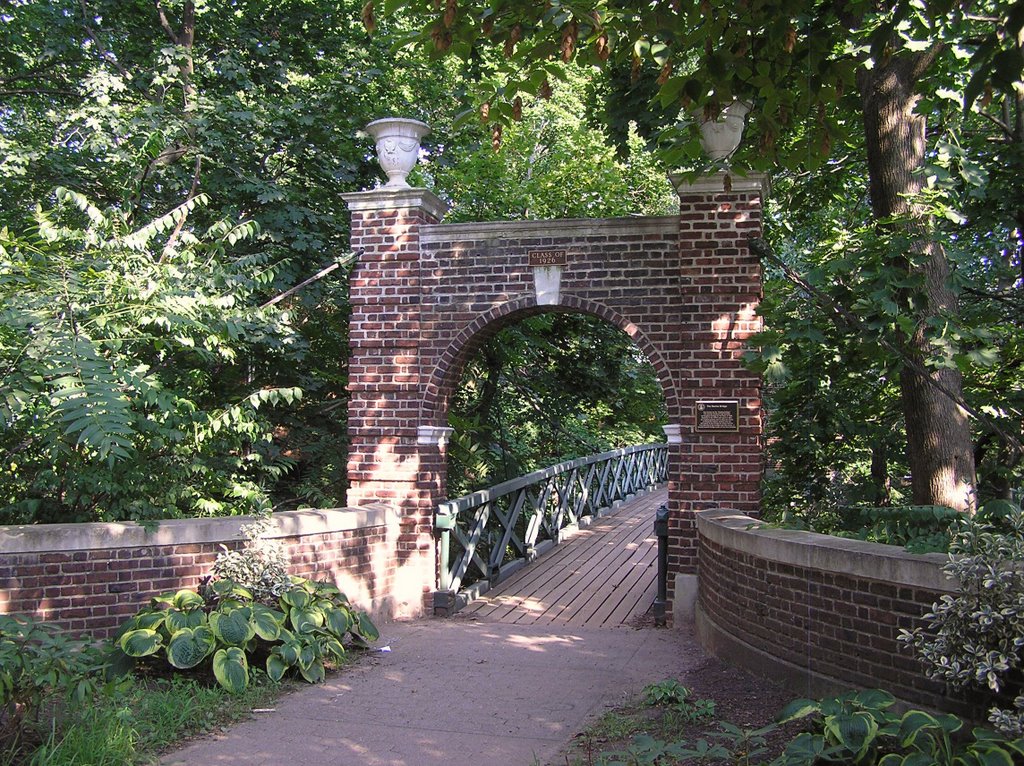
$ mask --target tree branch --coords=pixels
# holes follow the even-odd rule
[[[178,36],[171,25],[162,5],[160,0],[155,0],[155,7],[158,13],[161,26],[172,42],[177,45],[180,44]]]
[[[771,263],[781,269],[787,280],[809,294],[815,303],[830,315],[834,324],[842,330],[852,331],[860,337],[870,335],[858,317],[824,292],[808,282],[780,258],[774,254],[763,239],[752,236],[748,241],[750,248],[758,257]],[[949,399],[979,423],[1003,439],[1012,449],[1015,454],[1024,453],[1024,444],[1015,436],[1008,433],[1000,425],[935,379],[927,367],[905,350],[883,337],[875,337],[875,342],[897,357],[904,365],[912,370],[938,392]]]
[[[50,95],[72,97],[76,97],[79,95],[76,91],[52,88],[0,88],[0,97],[23,95],[31,95],[35,96],[42,95]]]
[[[262,310],[275,305],[306,286],[324,277],[338,268],[350,264],[360,256],[365,251],[361,249],[322,269],[311,277],[283,292],[258,307]]]
[[[202,154],[197,154],[192,181],[189,193],[186,198],[186,202],[194,199],[198,192],[202,158]],[[163,255],[173,250],[174,245],[182,229],[187,216],[183,214],[177,223],[162,251],[161,256],[161,261]]]

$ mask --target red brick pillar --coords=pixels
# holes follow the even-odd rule
[[[401,518],[393,592],[398,616],[422,615],[424,594],[434,590],[436,579],[433,533],[433,510],[443,498],[446,429],[419,428],[420,407],[430,370],[422,370],[420,342],[420,272],[419,227],[438,222],[448,207],[428,189],[380,189],[343,195],[352,214],[351,245],[360,254],[350,280],[351,317],[349,326],[348,487],[347,504],[352,507],[382,503],[400,508]]]
[[[697,564],[695,512],[711,508],[733,508],[756,516],[760,503],[760,483],[763,470],[761,380],[741,363],[749,338],[763,327],[756,311],[763,292],[760,262],[747,245],[750,237],[761,235],[763,177],[732,178],[730,191],[725,190],[724,173],[689,183],[676,183],[680,199],[680,281],[685,303],[679,366],[680,420],[666,428],[675,472],[670,478],[670,572],[693,574]]]

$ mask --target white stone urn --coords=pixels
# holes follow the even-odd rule
[[[378,162],[389,178],[384,188],[399,189],[410,188],[406,179],[409,173],[415,166],[418,159],[421,139],[430,133],[431,129],[427,124],[413,119],[388,117],[376,120],[366,125],[366,131],[375,139]]]
[[[745,125],[745,119],[751,108],[751,104],[745,101],[735,100],[723,108],[716,119],[705,119],[702,108],[695,113],[701,131],[701,145],[706,154],[713,160],[723,160],[729,158],[739,146]]]

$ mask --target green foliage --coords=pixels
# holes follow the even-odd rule
[[[64,699],[80,705],[95,696],[103,686],[102,672],[105,664],[100,652],[85,638],[71,638],[55,625],[36,621],[28,617],[0,614],[0,747],[4,746],[28,724],[37,722],[45,706],[55,699]]]
[[[829,510],[784,513],[779,523],[783,528],[798,529],[903,547],[913,553],[948,552],[950,543],[950,528],[963,518],[963,513],[944,506],[912,506],[866,507],[851,506]]]
[[[332,584],[292,577],[288,587],[270,605],[256,600],[252,591],[225,578],[212,582],[205,597],[194,591],[184,590],[155,597],[151,604],[121,626],[115,652],[137,660],[161,657],[173,668],[184,671],[208,663],[217,682],[233,695],[246,690],[252,673],[250,660],[264,662],[268,678],[277,683],[291,670],[314,684],[325,678],[325,663],[337,663],[346,659],[346,643],[363,648],[380,636],[367,615],[352,608],[345,596]]]
[[[241,695],[231,695],[222,688],[179,677],[168,679],[127,680],[116,692],[91,698],[88,705],[79,704],[51,706],[45,721],[25,732],[25,740],[34,735],[39,739],[22,742],[19,756],[16,752],[0,753],[0,762],[6,766],[13,764],[57,766],[80,764],[92,766],[123,766],[153,762],[160,754],[194,737],[212,732],[226,724],[250,717],[254,708],[265,707],[278,691],[277,685],[268,683],[265,675],[255,670],[253,683]]]
[[[268,485],[284,466],[273,444],[267,408],[299,401],[302,390],[253,380],[251,358],[274,356],[293,359],[301,344],[287,311],[259,308],[257,295],[270,276],[265,256],[227,253],[259,231],[253,222],[234,224],[220,220],[198,235],[179,228],[208,201],[201,195],[143,226],[134,225],[119,209],[100,210],[81,194],[58,188],[59,205],[51,212],[37,210],[31,235],[16,238],[5,232],[0,240],[0,363],[4,371],[1,413],[5,423],[0,442],[6,469],[0,491],[3,522],[146,519],[255,510],[269,506]]]
[[[623,331],[593,317],[552,312],[528,318],[498,331],[467,364],[448,419],[455,430],[449,452],[449,496],[454,497],[561,461],[630,445],[664,439],[661,426],[665,422],[664,399],[654,368]]]
[[[891,694],[877,690],[867,690],[822,700],[797,699],[784,708],[776,722],[760,728],[743,728],[727,722],[689,743],[675,738],[640,733],[625,748],[606,751],[588,761],[606,766],[633,766],[675,763],[726,763],[742,766],[815,766],[828,763],[874,766],[1013,766],[1024,754],[1024,739],[1010,738],[977,728],[968,736],[962,731],[964,724],[958,717],[912,709],[900,715],[890,711],[895,701]],[[800,723],[804,729],[780,745],[778,735],[780,727]],[[601,730],[595,727],[588,735]]]
[[[686,701],[690,695],[690,690],[675,679],[667,679],[662,681],[645,686],[642,691],[646,704],[653,706],[664,705],[674,705]]]
[[[991,705],[989,721],[1002,733],[1016,738],[1024,734],[1024,688],[1020,683],[1024,637],[1024,514],[1019,507],[1006,503],[981,512],[977,519],[965,519],[956,526],[950,548],[950,559],[943,571],[960,586],[956,594],[943,596],[923,618],[923,625],[912,631],[902,631],[900,639],[910,645],[926,663],[928,675],[960,689],[984,690]]]
[[[262,515],[249,524],[242,525],[239,531],[244,541],[242,547],[237,549],[224,548],[217,556],[213,566],[214,577],[232,582],[247,590],[257,602],[265,602],[278,597],[292,585],[288,572],[288,559],[286,551],[278,541],[268,538],[267,534],[274,525],[270,515]],[[215,589],[222,586],[216,579],[212,584]]]
[[[820,701],[794,700],[780,715],[781,723],[811,718],[812,727],[791,740],[783,754],[774,763],[796,766],[827,762],[892,766],[922,764],[953,765],[1011,764],[1024,753],[1024,740],[1000,737],[981,729],[975,729],[970,739],[958,734],[964,723],[955,716],[910,709],[901,716],[888,710],[896,701],[887,692],[868,690]]]
[[[452,201],[453,206],[446,219],[454,222],[471,221],[566,218],[601,218],[636,214],[657,215],[677,212],[678,200],[656,158],[631,126],[625,141],[625,156],[621,158],[605,130],[590,123],[586,98],[592,75],[585,70],[569,68],[554,86],[550,100],[527,98],[520,121],[511,123],[502,133],[499,152],[493,149],[490,132],[477,128],[464,130],[463,140],[444,148],[424,165],[427,184]]]

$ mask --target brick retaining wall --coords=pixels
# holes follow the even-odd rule
[[[222,543],[235,548],[240,542],[238,529],[249,517],[164,521],[150,531],[137,524],[62,524],[0,527],[0,612],[25,614],[58,623],[74,632],[87,632],[100,637],[110,635],[120,623],[158,593],[197,586],[209,572]],[[421,599],[418,577],[407,578],[399,561],[396,542],[403,525],[394,510],[380,508],[290,512],[275,515],[279,531],[274,536],[283,543],[291,559],[293,575],[334,580],[356,605],[372,612],[378,620],[417,614]]]
[[[732,510],[700,513],[697,520],[699,540],[698,591],[695,620],[698,637],[705,647],[717,655],[779,681],[801,696],[816,697],[851,688],[884,688],[908,703],[976,716],[982,712],[961,700],[947,697],[943,686],[925,678],[923,666],[897,638],[901,628],[912,628],[940,597],[956,590],[940,569],[948,558],[941,554],[914,555],[896,547],[788,530],[752,528],[753,520]]]

